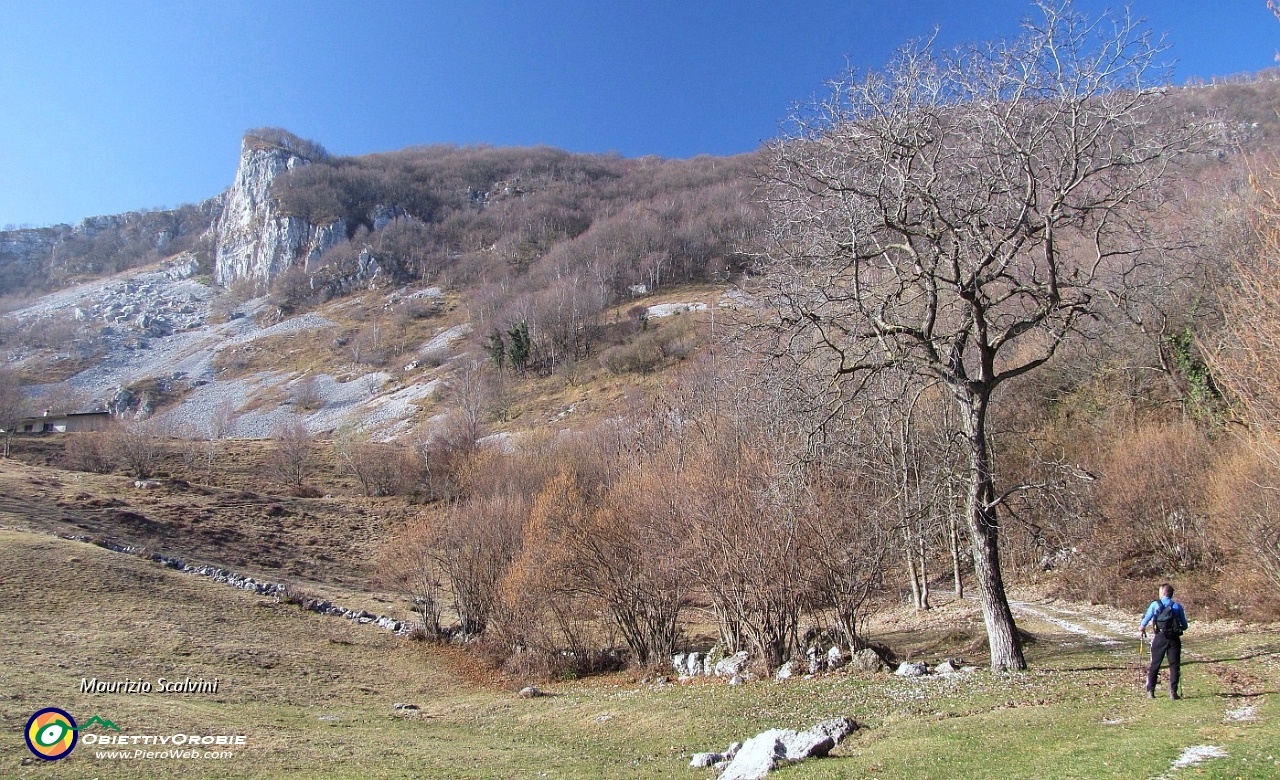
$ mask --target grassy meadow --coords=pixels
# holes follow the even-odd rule
[[[527,681],[489,677],[458,650],[435,648],[337,618],[323,617],[130,556],[36,532],[0,530],[0,596],[9,607],[0,629],[0,721],[0,777],[463,778],[588,778],[711,777],[711,771],[688,768],[690,753],[718,749],[771,727],[804,728],[823,717],[850,715],[864,727],[827,758],[779,768],[778,778],[1176,777],[1267,778],[1280,776],[1280,631],[1214,626],[1187,635],[1183,701],[1145,700],[1140,691],[1141,659],[1136,641],[1106,645],[1042,621],[1021,623],[1038,639],[1029,647],[1030,672],[1000,676],[977,672],[912,680],[883,675],[832,675],[734,686],[712,681],[652,685],[625,674],[541,684],[549,696],[520,700],[514,692]],[[49,763],[33,758],[22,741],[23,725],[33,712],[49,705],[68,710],[83,724],[93,714],[109,719],[131,734],[245,734],[248,742],[223,759],[106,759],[82,742],[67,759]],[[81,679],[154,679],[219,678],[217,694],[81,694]],[[923,659],[949,613],[958,621],[973,617],[964,605],[938,609],[924,632],[884,629],[893,646]],[[1213,745],[1227,754],[1186,768],[1171,768],[1186,748]],[[417,704],[418,710],[395,710],[397,702]]]

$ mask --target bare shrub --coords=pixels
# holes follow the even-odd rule
[[[149,479],[154,473],[168,449],[165,438],[166,432],[159,423],[153,420],[123,422],[104,435],[107,447],[113,451],[116,459],[135,479],[142,480]]]
[[[680,516],[661,504],[662,493],[653,482],[656,476],[637,469],[619,477],[589,511],[566,512],[561,517],[564,551],[563,576],[569,589],[589,595],[602,605],[629,649],[634,663],[642,667],[663,663],[677,650],[680,639],[679,619],[687,604],[693,584],[685,573],[686,527]]]
[[[18,428],[23,418],[31,412],[31,406],[22,388],[20,379],[16,371],[0,366],[0,429],[4,432],[3,453],[6,458],[9,454],[10,440],[14,431]]]
[[[582,593],[564,573],[574,554],[567,546],[570,531],[589,511],[585,495],[571,474],[561,473],[552,479],[535,497],[522,530],[522,547],[503,577],[500,601],[494,622],[498,633],[514,650],[503,666],[508,672],[525,675],[571,677],[596,671],[597,649],[603,644],[602,627],[596,616],[594,593]]]
[[[631,373],[649,373],[655,370],[661,365],[663,358],[662,350],[652,340],[637,340],[632,343],[609,348],[600,356],[600,363],[607,370],[616,375]]]
[[[423,638],[429,641],[440,641],[445,636],[441,622],[446,599],[438,557],[438,527],[426,517],[415,517],[394,533],[390,542],[382,548],[377,568],[380,582],[401,591],[411,599],[413,609],[421,618]]]
[[[1252,452],[1245,450],[1226,457],[1214,472],[1211,482],[1212,507],[1223,548],[1237,548],[1242,566],[1259,570],[1273,587],[1280,587],[1280,487],[1280,470],[1276,465]]]
[[[1113,443],[1102,489],[1101,507],[1111,527],[1109,531],[1119,543],[1133,575],[1142,576],[1190,571],[1211,563],[1214,549],[1206,527],[1206,499],[1210,452],[1205,438],[1189,424],[1152,425],[1122,433]]]
[[[473,462],[479,454],[476,443],[461,413],[451,412],[444,417],[417,430],[413,444],[419,471],[418,489],[427,499],[456,499],[466,493],[471,476],[479,472]]]
[[[1280,171],[1271,170],[1252,178],[1255,200],[1253,220],[1255,251],[1249,252],[1235,263],[1233,284],[1224,293],[1224,325],[1221,342],[1210,358],[1216,377],[1224,387],[1254,435],[1249,445],[1280,465],[1280,369],[1275,358],[1280,351]]]
[[[267,457],[265,465],[269,474],[279,481],[296,489],[301,489],[311,472],[315,446],[314,438],[307,428],[305,421],[299,418],[293,418],[277,427],[273,432],[272,437],[273,446]]]
[[[896,518],[888,516],[872,490],[839,474],[814,474],[799,494],[800,554],[805,561],[803,575],[810,600],[806,607],[815,612],[827,612],[831,624],[848,648],[870,646],[862,627],[870,600],[883,586]]]
[[[423,473],[421,462],[412,449],[395,444],[373,442],[366,435],[350,429],[340,429],[334,436],[333,449],[344,470],[359,481],[363,494],[370,497],[400,495],[411,493]]]
[[[288,316],[315,303],[316,296],[311,286],[310,278],[301,266],[291,266],[272,280],[271,291],[268,302],[276,308],[278,314]]]
[[[320,391],[316,377],[312,375],[308,375],[293,383],[290,399],[291,403],[295,410],[310,412],[315,411],[323,407],[324,399]]]
[[[755,659],[769,669],[776,669],[799,648],[798,630],[802,608],[806,601],[803,566],[799,553],[800,537],[793,504],[784,497],[791,474],[781,474],[760,450],[744,448],[736,452],[707,452],[689,469],[688,500],[692,539],[691,568],[715,607],[727,653],[747,648]]]
[[[645,329],[629,343],[609,348],[600,357],[600,364],[612,373],[619,375],[626,373],[649,373],[657,369],[670,360],[684,360],[696,349],[698,341],[695,320],[689,315],[674,315],[660,327]]]
[[[101,474],[108,474],[115,468],[116,458],[109,435],[102,432],[80,432],[69,434],[65,440],[62,459],[63,465],[69,469]]]
[[[470,636],[482,634],[487,630],[498,600],[502,583],[510,566],[521,548],[523,527],[528,515],[528,502],[520,496],[505,495],[471,499],[449,508],[440,521],[436,546],[439,564],[447,577],[454,599],[453,608],[459,619],[459,633]]]

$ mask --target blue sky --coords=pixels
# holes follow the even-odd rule
[[[1033,8],[1023,0],[736,2],[593,0],[494,2],[344,0],[39,2],[0,0],[0,225],[73,222],[85,216],[190,203],[215,195],[232,182],[242,131],[261,125],[283,126],[340,154],[357,154],[431,143],[546,144],[574,151],[681,157],[751,151],[776,134],[791,105],[812,96],[847,65],[876,68],[907,39],[927,35],[938,25],[942,44],[1009,37]],[[1270,68],[1280,45],[1280,27],[1261,0],[1133,0],[1132,8],[1154,30],[1168,34],[1176,81]],[[1117,3],[1077,0],[1077,8],[1092,12]]]

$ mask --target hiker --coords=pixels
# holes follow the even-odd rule
[[[1170,698],[1176,700],[1181,698],[1178,690],[1180,674],[1181,636],[1188,626],[1183,606],[1172,599],[1174,587],[1166,582],[1159,588],[1160,597],[1148,607],[1140,626],[1140,637],[1145,640],[1147,624],[1153,624],[1154,635],[1151,642],[1151,660],[1148,670],[1145,688],[1148,698],[1155,698],[1155,689],[1162,660],[1167,657],[1170,677]]]

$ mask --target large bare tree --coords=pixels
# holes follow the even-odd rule
[[[20,378],[17,372],[6,367],[0,367],[0,435],[4,436],[1,446],[4,458],[9,456],[11,437],[23,419],[30,411],[31,404],[23,392]]]
[[[1170,162],[1199,136],[1199,129],[1172,116],[1162,96],[1159,42],[1126,15],[1086,19],[1069,5],[1042,4],[1016,40],[937,52],[930,41],[906,46],[881,72],[845,75],[824,101],[795,113],[793,131],[773,144],[766,174],[773,230],[767,254],[771,287],[784,336],[779,352],[804,369],[825,374],[843,413],[872,377],[887,369],[944,386],[954,401],[967,464],[967,525],[994,670],[1024,669],[1025,663],[1005,592],[999,554],[999,507],[1016,486],[997,486],[988,418],[996,388],[1045,364],[1080,325],[1135,290],[1145,263],[1159,260],[1160,250],[1147,228],[1162,203]]]

